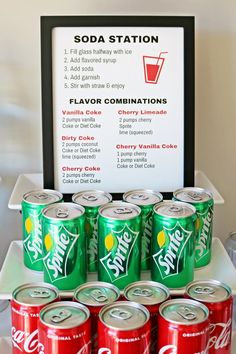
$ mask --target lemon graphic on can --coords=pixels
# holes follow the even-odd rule
[[[105,238],[105,248],[106,248],[108,252],[113,248],[114,244],[114,235],[113,237],[112,233],[108,234]]]
[[[198,232],[200,228],[201,224],[201,220],[200,217],[197,217],[195,224],[196,231]]]
[[[44,244],[47,252],[48,252],[52,249],[53,245],[53,240],[50,234],[49,233],[45,236],[44,240]]]
[[[164,247],[167,243],[169,240],[167,235],[166,237],[166,234],[164,230],[161,230],[157,235],[157,244],[158,244],[160,248]]]
[[[33,223],[30,217],[27,217],[25,221],[25,227],[26,231],[28,234],[32,231],[33,227]]]

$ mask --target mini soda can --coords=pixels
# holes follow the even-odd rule
[[[137,189],[139,190],[134,190],[124,193],[123,197],[124,201],[137,205],[141,208],[142,228],[141,247],[142,251],[141,256],[141,270],[150,270],[151,250],[152,226],[153,206],[159,202],[163,201],[163,196],[158,192],[152,190],[146,189]]]
[[[98,211],[99,207],[110,202],[111,202],[112,198],[111,194],[98,190],[88,190],[77,193],[72,196],[72,200],[73,202],[83,206],[85,209],[85,231],[87,243],[87,264],[89,272],[97,272],[97,264],[98,242]]]
[[[98,350],[97,336],[98,326],[98,316],[100,311],[102,307],[118,300],[120,296],[120,292],[117,287],[109,283],[96,281],[92,282],[89,282],[80,286],[75,290],[74,295],[74,300],[85,305],[89,309],[91,317],[91,353],[97,354]]]
[[[155,205],[154,209],[153,220],[152,256],[151,273],[151,280],[162,283],[170,288],[179,288],[183,287],[188,283],[193,280],[194,274],[194,259],[195,237],[195,225],[196,217],[195,208],[190,204],[174,201],[164,201]]]
[[[186,288],[185,297],[191,298],[196,300],[202,303],[207,307],[209,311],[210,331],[210,337],[207,348],[209,354],[231,354],[231,339],[232,327],[233,305],[233,299],[231,290],[229,286],[219,281],[215,280],[200,280],[190,283]]]
[[[24,250],[23,255],[24,263],[26,267],[32,270],[41,271],[43,270],[42,239],[42,230],[41,226],[42,210],[49,205],[57,202],[61,202],[63,197],[61,193],[53,190],[48,190],[38,190],[29,192],[24,194],[22,202],[22,218],[23,240],[23,244]]]
[[[151,338],[150,353],[156,353],[157,341],[158,330],[157,325],[157,317],[159,313],[159,308],[162,303],[170,298],[170,293],[169,289],[160,283],[146,280],[147,281],[140,281],[132,283],[124,289],[124,298],[127,300],[136,302],[145,306],[148,310],[150,314],[151,330]]]
[[[90,354],[90,334],[90,327],[91,323],[89,310],[83,305],[75,302],[66,301],[62,301],[57,303],[49,305],[40,311],[39,326],[39,341],[42,348],[42,354],[66,354],[64,353],[73,354]]]
[[[126,354],[130,353],[139,354],[150,354],[150,315],[147,309],[143,306],[135,302],[127,301],[119,301],[117,302],[103,307],[99,313],[98,336],[98,354]]]
[[[42,221],[43,249],[44,259],[43,257],[44,271],[44,281],[55,285],[61,290],[72,290],[86,281],[86,242],[84,230],[84,223],[85,219],[83,207],[73,203],[58,203],[53,205],[52,205],[43,210]]]
[[[98,253],[99,262],[98,267],[98,280],[112,283],[122,290],[125,286],[134,281],[140,280],[141,266],[141,234],[140,230],[141,226],[141,209],[137,206],[133,204],[118,201],[109,203],[99,209],[98,230],[99,228]]]
[[[12,347],[12,354],[26,354],[30,353],[34,354],[38,354],[38,349],[40,353],[40,345],[38,345],[38,330],[39,312],[46,305],[59,299],[59,295],[57,290],[53,285],[42,283],[28,283],[30,284],[25,284],[18,287],[13,291],[11,303],[11,317],[12,325],[11,329]]]
[[[195,257],[195,268],[200,268],[205,266],[209,264],[211,259],[212,249],[212,240],[213,218],[213,214],[214,202],[212,194],[208,191],[204,189],[196,187],[186,187],[178,190],[173,193],[174,199],[177,200],[192,204],[196,209],[197,216],[196,227],[196,234]]]
[[[209,318],[208,320],[209,312],[207,307],[199,302],[187,299],[173,299],[165,302],[159,307],[158,326],[161,329],[158,333],[157,344],[157,354],[164,354],[208,354],[207,348],[209,337]]]

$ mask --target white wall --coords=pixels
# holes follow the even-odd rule
[[[225,198],[225,205],[216,207],[215,220],[215,235],[224,239],[230,230],[236,230],[236,217],[235,212],[236,188],[235,138],[236,122],[235,118],[236,104],[236,23],[235,19],[236,7],[235,1],[229,0],[225,2],[217,0],[200,1],[202,0],[147,0],[143,2],[135,0],[98,0],[36,1],[29,0],[5,1],[1,0],[0,27],[0,174],[3,178],[0,191],[0,267],[11,240],[21,239],[21,218],[19,213],[7,209],[8,200],[17,177],[20,173],[38,172],[42,171],[40,73],[40,15],[122,15],[194,15],[196,19],[196,168],[204,171]]]

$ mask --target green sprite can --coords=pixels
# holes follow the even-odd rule
[[[185,187],[187,188],[180,189],[174,192],[174,199],[188,203],[192,204],[196,209],[197,216],[196,227],[196,233],[195,256],[195,268],[200,268],[205,266],[209,264],[211,260],[212,248],[212,241],[213,219],[213,214],[214,202],[212,194],[208,191],[204,189],[196,187]]]
[[[120,201],[116,201],[107,204],[99,209],[98,228],[98,280],[106,282],[112,283],[120,289],[122,289],[127,285],[132,282],[140,280],[141,268],[141,209],[137,206],[133,204]]]
[[[21,204],[22,208],[22,219],[23,241],[23,248],[24,246],[23,255],[24,263],[26,267],[32,270],[39,271],[43,271],[43,264],[42,235],[42,230],[41,226],[42,210],[49,205],[54,203],[61,202],[63,197],[61,193],[57,191],[53,190],[43,189],[45,190],[39,190],[31,191],[23,195],[23,199]]]
[[[72,290],[86,281],[86,242],[84,230],[85,216],[85,212],[82,206],[72,203],[58,203],[43,210],[42,221],[43,249],[44,259],[43,257],[44,271],[44,281],[52,284],[61,290]]]
[[[152,190],[146,189],[137,189],[139,190],[134,190],[124,193],[123,197],[124,201],[138,205],[141,209],[141,216],[142,222],[141,227],[142,231],[141,240],[141,270],[150,270],[151,248],[152,228],[152,224],[153,206],[159,202],[163,201],[163,196],[158,192]]]
[[[82,205],[85,209],[85,230],[87,245],[87,264],[89,272],[97,272],[97,260],[98,238],[98,211],[99,207],[108,203],[111,202],[112,198],[111,194],[98,190],[88,190],[86,191],[82,191],[73,195],[72,197],[72,201],[77,204]]]
[[[196,212],[195,208],[189,204],[176,201],[164,201],[154,205],[153,224],[152,251],[151,274],[151,280],[159,282],[170,288],[181,288],[194,279],[194,260]]]

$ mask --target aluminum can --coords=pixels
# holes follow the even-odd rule
[[[86,242],[84,230],[84,221],[85,219],[83,207],[73,203],[58,203],[43,210],[42,221],[43,249],[44,259],[43,257],[44,271],[44,281],[56,285],[61,290],[72,290],[86,281],[87,270],[86,263]]]
[[[75,194],[71,197],[73,202],[83,206],[85,209],[85,232],[87,244],[87,262],[88,272],[97,272],[97,264],[98,242],[98,211],[99,207],[112,201],[112,195],[103,191],[97,190],[87,190]]]
[[[100,311],[102,307],[118,300],[120,296],[120,292],[118,288],[113,285],[109,283],[95,281],[93,282],[89,282],[80,286],[75,290],[74,295],[74,300],[84,305],[89,309],[91,318],[91,353],[97,354],[98,350],[97,334],[98,328],[98,316]]]
[[[158,326],[160,330],[157,341],[157,354],[208,354],[207,348],[209,337],[209,318],[208,320],[209,312],[207,307],[199,302],[188,299],[173,299],[165,302],[159,307]]]
[[[29,354],[27,353],[37,354],[41,347],[38,344],[38,330],[39,312],[46,305],[59,299],[59,295],[57,289],[49,284],[41,283],[29,283],[18,287],[13,291],[11,303],[11,316],[12,326],[11,330],[12,346],[12,354]]]
[[[209,312],[210,330],[210,338],[208,344],[208,350],[209,354],[231,354],[231,339],[232,327],[233,305],[233,298],[231,290],[229,286],[219,281],[215,280],[201,280],[190,283],[186,288],[185,296],[199,301],[204,304],[208,308]]]
[[[126,300],[133,301],[143,305],[147,308],[150,314],[151,330],[151,334],[150,353],[156,353],[157,341],[158,332],[157,323],[157,317],[159,313],[159,308],[162,303],[170,298],[170,292],[168,288],[161,284],[156,282],[145,280],[147,281],[140,281],[132,283],[124,289],[124,296]]]
[[[139,190],[134,190],[124,193],[123,197],[124,201],[138,205],[141,209],[141,217],[142,221],[141,226],[142,231],[141,242],[141,270],[150,270],[151,250],[152,227],[152,223],[153,209],[154,205],[163,200],[163,197],[161,193],[152,190],[146,189],[137,189]]]
[[[39,341],[42,348],[42,354],[85,354],[90,354],[90,334],[91,336],[90,328],[91,324],[89,311],[85,306],[75,302],[66,301],[62,301],[57,303],[49,305],[40,311],[39,326]]]
[[[125,286],[134,281],[140,280],[141,268],[141,230],[141,209],[133,204],[119,201],[109,203],[99,209],[99,213],[98,226],[99,230],[98,253],[99,264],[98,265],[98,280],[112,283],[122,290]]]
[[[120,301],[103,307],[99,314],[98,335],[98,354],[120,354],[125,353],[146,354],[150,354],[150,315],[147,309],[143,306],[137,303],[128,301]]]
[[[39,190],[31,191],[23,195],[23,199],[21,204],[22,208],[22,220],[23,242],[23,255],[24,263],[26,267],[32,270],[39,271],[43,271],[42,236],[42,230],[41,226],[42,210],[50,204],[62,201],[63,196],[60,192],[52,190]]]
[[[154,209],[153,220],[152,256],[151,271],[151,280],[162,283],[170,288],[179,288],[183,287],[193,280],[194,274],[194,258],[195,236],[195,225],[196,217],[195,208],[190,204],[174,201],[164,201],[155,205]]]
[[[195,256],[195,268],[200,268],[205,266],[209,264],[211,260],[212,248],[212,241],[213,219],[213,214],[214,202],[212,194],[208,191],[204,189],[196,187],[185,187],[187,188],[179,189],[173,193],[174,199],[188,203],[192,204],[196,209],[197,216],[196,225],[196,233]]]

